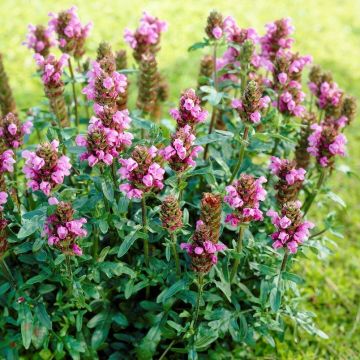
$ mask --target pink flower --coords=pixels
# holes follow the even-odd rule
[[[49,205],[57,205],[59,202],[57,198],[55,197],[50,197],[48,200]]]
[[[237,226],[239,223],[243,223],[251,221],[257,221],[262,220],[262,212],[259,208],[260,202],[265,200],[266,192],[262,185],[267,180],[263,177],[256,179],[252,175],[242,174],[239,180],[234,181],[233,184],[226,187],[226,196],[224,197],[224,201],[235,210],[234,213],[227,215],[225,222],[233,226]]]
[[[129,198],[141,198],[144,192],[152,192],[163,188],[163,179],[165,171],[159,164],[154,161],[155,156],[156,158],[157,149],[154,147],[147,148],[143,146],[136,146],[132,153],[131,157],[127,159],[120,158],[119,161],[122,166],[118,172],[121,179],[125,179],[129,182],[120,185],[120,190]]]
[[[6,150],[2,153],[0,153],[0,174],[6,172],[12,172],[14,171],[14,167],[13,165],[15,164],[14,153],[12,150]]]
[[[214,34],[215,39],[220,39],[222,37],[223,31],[219,26],[216,26],[212,31],[213,36]]]
[[[300,209],[302,204],[298,201],[294,202],[289,202],[283,205],[280,216],[273,210],[269,210],[267,214],[271,219],[277,230],[271,236],[273,243],[273,247],[276,249],[284,247],[287,247],[291,253],[296,253],[299,245],[309,238],[309,229],[312,229],[315,225],[307,221],[302,221],[302,217]]]

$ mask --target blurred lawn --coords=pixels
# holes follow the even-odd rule
[[[21,43],[25,37],[28,23],[47,23],[47,12],[64,9],[74,4],[78,6],[82,22],[93,20],[94,27],[88,46],[91,55],[95,52],[98,42],[102,40],[108,41],[117,49],[124,46],[122,36],[124,27],[135,28],[143,9],[169,22],[169,31],[164,34],[159,59],[159,66],[170,80],[172,99],[176,99],[181,89],[195,85],[200,53],[187,53],[188,46],[202,38],[204,25],[208,12],[215,8],[225,15],[232,14],[243,27],[253,27],[263,34],[265,23],[281,17],[291,17],[296,27],[296,49],[304,54],[312,54],[316,62],[334,73],[335,79],[343,88],[360,99],[360,72],[359,68],[360,50],[360,0],[348,0],[301,0],[269,0],[217,1],[207,0],[139,1],[94,1],[0,0],[1,23],[0,28],[0,51],[4,53],[5,65],[9,74],[18,105],[24,107],[36,105],[42,99],[42,88],[38,80],[31,78],[35,68],[31,53]],[[345,238],[337,240],[338,246],[334,248],[334,254],[324,261],[310,259],[303,262],[298,267],[299,272],[306,273],[307,285],[302,289],[305,300],[304,307],[317,313],[319,327],[330,336],[330,340],[319,340],[299,333],[298,343],[279,344],[276,358],[293,359],[360,359],[360,306],[360,243],[357,236],[360,230],[360,192],[359,181],[355,176],[349,177],[338,173],[332,181],[335,191],[348,203],[347,210],[338,210],[344,228]],[[359,125],[356,121],[349,133],[349,157],[342,162],[351,167],[355,173],[359,173],[360,164]],[[318,210],[315,206],[313,210],[314,216]],[[274,356],[269,348],[270,359]]]

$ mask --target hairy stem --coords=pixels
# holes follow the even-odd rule
[[[325,179],[326,175],[326,170],[325,168],[321,168],[320,176],[319,177],[316,187],[306,200],[306,201],[303,207],[304,216],[307,214],[311,206],[320,190]]]
[[[196,305],[195,310],[193,314],[193,317],[190,328],[195,329],[196,327],[197,322],[199,314],[201,299],[202,299],[204,282],[204,275],[203,273],[199,273],[198,276],[198,293]]]
[[[164,359],[164,358],[168,352],[176,342],[176,340],[172,340],[168,346],[162,354],[159,359],[160,360]]]
[[[5,259],[2,258],[0,261],[0,266],[5,278],[7,278],[10,283],[15,290],[16,286],[16,282],[5,260]]]
[[[141,204],[142,208],[142,220],[143,230],[145,234],[148,234],[147,227],[147,215],[146,200],[144,195],[143,195]],[[146,266],[149,266],[149,242],[147,236],[146,236],[144,240],[144,257]]]
[[[213,50],[213,64],[214,68],[213,77],[213,85],[215,90],[217,90],[217,80],[216,61],[217,47],[217,43],[215,42]],[[214,129],[216,116],[216,110],[217,110],[215,105],[213,105],[212,114],[211,118],[210,123],[208,134],[210,135]],[[208,157],[209,144],[206,144],[204,151],[204,155],[203,157],[205,161]]]
[[[72,88],[74,104],[75,118],[75,124],[78,132],[80,123],[79,124],[78,107],[78,103],[75,85],[75,78],[73,69],[70,57],[68,61],[68,62],[70,74],[72,79]]]
[[[280,284],[283,271],[285,270],[289,254],[289,250],[286,248],[285,249],[284,255],[283,257],[279,272],[278,277],[277,288],[279,289]]]
[[[242,251],[243,247],[243,240],[245,231],[248,226],[248,224],[240,224],[239,232],[238,237],[237,245],[236,250],[239,255]],[[240,264],[240,260],[241,259],[237,258],[234,263],[232,269],[230,276],[230,283],[231,283],[235,276],[237,272],[239,264]]]
[[[236,165],[231,176],[229,183],[233,183],[232,182],[235,178],[242,164],[242,163],[247,145],[248,134],[249,130],[249,126],[247,125],[245,125],[244,131],[242,139],[242,143],[240,148],[239,157]]]
[[[179,258],[176,246],[177,246],[177,241],[175,232],[170,234],[171,239],[172,249],[175,262],[176,269],[176,273],[179,278],[181,274],[181,270],[180,265]]]

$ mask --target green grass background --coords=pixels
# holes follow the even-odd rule
[[[87,45],[91,56],[100,40],[108,41],[117,49],[125,46],[122,38],[124,27],[135,28],[143,9],[169,22],[169,30],[163,37],[159,65],[170,81],[172,99],[175,101],[181,89],[195,85],[200,53],[187,53],[188,46],[202,38],[205,20],[210,10],[217,9],[225,15],[233,15],[242,27],[255,27],[260,33],[264,33],[264,24],[281,17],[292,17],[296,30],[295,49],[304,54],[312,54],[316,63],[333,72],[336,80],[343,89],[360,98],[360,71],[359,67],[360,51],[360,0],[292,0],[249,0],[235,1],[227,0],[217,1],[205,0],[139,1],[118,1],[82,0],[78,1],[22,0],[0,0],[0,51],[4,53],[5,62],[18,105],[24,107],[37,105],[42,98],[42,88],[38,79],[32,78],[35,68],[31,52],[20,44],[25,37],[28,23],[47,23],[47,12],[63,10],[73,4],[77,5],[83,22],[93,20],[94,28]],[[278,344],[276,352],[264,348],[265,358],[306,359],[360,359],[360,307],[360,243],[358,237],[360,229],[360,190],[358,178],[354,175],[350,177],[338,173],[331,181],[335,191],[347,202],[347,209],[339,211],[334,204],[330,206],[338,210],[345,237],[339,240],[331,256],[322,261],[313,257],[298,264],[298,271],[306,275],[307,282],[302,291],[304,298],[303,307],[318,313],[317,324],[330,336],[329,340],[322,340],[299,333],[297,342]],[[341,163],[348,165],[355,173],[359,173],[360,161],[359,124],[356,120],[347,133],[349,137],[348,157]],[[312,212],[315,217],[324,210],[314,206]]]

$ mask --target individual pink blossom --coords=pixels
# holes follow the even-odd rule
[[[15,149],[20,147],[23,143],[23,139],[26,134],[30,134],[33,125],[31,121],[27,121],[22,124],[16,115],[12,113],[8,113],[2,120],[0,123],[0,136],[4,142],[7,147]]]
[[[328,110],[340,108],[341,104],[341,100],[343,95],[343,91],[339,87],[337,83],[332,81],[328,82],[329,81],[324,81],[318,84],[311,82],[309,83],[309,87],[312,93],[316,96],[317,100],[317,104],[320,109]]]
[[[67,156],[63,155],[59,156],[58,146],[59,144],[57,140],[54,140],[50,143],[46,143],[37,147],[36,153],[27,150],[23,151],[22,156],[25,160],[25,164],[23,170],[26,178],[28,179],[27,186],[34,191],[41,190],[45,195],[49,196],[52,190],[57,186],[63,183],[65,176],[69,176],[71,167],[70,160]]]
[[[282,159],[272,156],[271,161],[269,166],[271,173],[286,181],[288,185],[292,185],[296,182],[303,182],[305,178],[306,171],[301,168],[295,168],[295,163],[292,161],[286,159]]]
[[[181,249],[185,250],[191,258],[192,262],[192,268],[196,271],[205,273],[209,271],[213,265],[217,264],[218,259],[217,254],[219,251],[223,251],[227,248],[224,244],[212,242],[209,230],[202,220],[198,220],[196,224],[196,228],[191,243],[181,243],[180,245]]]
[[[83,93],[87,96],[88,100],[94,100],[97,104],[102,105],[107,105],[117,99],[119,95],[126,91],[127,83],[127,79],[125,75],[118,73],[115,69],[115,64],[112,64],[114,67],[105,69],[105,66],[103,66],[102,62],[93,61],[91,70],[89,71],[87,75],[89,83],[83,90]],[[108,59],[103,59],[104,65],[108,62]]]
[[[273,249],[286,248],[292,253],[296,253],[299,245],[301,244],[309,238],[309,230],[313,228],[314,224],[308,221],[303,221],[301,211],[300,212],[301,204],[299,201],[294,201],[284,204],[280,214],[273,210],[269,210],[267,214],[271,219],[277,230],[271,236],[273,243]]]
[[[191,89],[186,89],[183,93],[180,99],[179,108],[170,110],[170,114],[177,122],[178,127],[183,127],[188,124],[190,127],[194,127],[195,124],[204,122],[208,115],[208,112],[201,107],[201,102],[200,98],[196,95],[195,90]]]
[[[42,79],[43,83],[49,86],[53,86],[55,87],[63,83],[61,79],[63,72],[64,67],[68,64],[69,55],[65,54],[62,54],[58,61],[55,56],[51,54],[45,58],[37,52],[34,56],[35,61],[39,67],[42,74]]]
[[[336,155],[345,156],[345,147],[347,140],[344,134],[340,133],[340,129],[336,123],[324,122],[321,124],[314,124],[310,127],[313,131],[308,138],[309,147],[307,149],[310,155],[316,157],[317,161],[321,167],[329,167],[333,166],[335,159]]]
[[[165,171],[156,160],[158,152],[157,148],[153,146],[149,148],[142,146],[136,146],[132,153],[130,158],[120,158],[119,161],[122,166],[118,171],[120,178],[128,181],[128,182],[120,185],[120,190],[129,198],[141,198],[144,193],[152,192],[160,190],[164,187],[163,180]]]
[[[49,53],[50,48],[56,44],[53,38],[53,30],[50,28],[46,28],[40,25],[36,26],[30,24],[28,27],[28,32],[26,41],[22,43],[28,47],[28,48],[33,50],[34,52],[46,57]]]
[[[159,155],[161,155],[164,159],[168,161],[170,166],[173,170],[183,172],[191,166],[195,168],[196,164],[194,160],[203,149],[201,146],[194,146],[194,142],[196,138],[192,131],[191,127],[189,125],[185,125],[183,128],[179,128],[176,132],[172,137],[171,144],[164,148],[159,151]]]
[[[8,198],[8,194],[6,192],[0,191],[0,211],[3,211],[3,205],[6,204]]]
[[[81,57],[85,53],[84,46],[85,41],[89,34],[92,27],[92,23],[90,22],[85,25],[85,26],[81,24],[79,17],[77,13],[77,8],[74,6],[69,9],[61,12],[57,14],[53,13],[49,13],[50,18],[49,25],[49,29],[56,32],[58,38],[58,42],[60,50],[65,53],[75,56],[77,58]]]
[[[167,23],[158,19],[158,18],[152,16],[146,12],[143,12],[143,15],[140,21],[139,27],[134,31],[129,29],[125,29],[124,36],[124,40],[129,44],[132,49],[134,49],[134,53],[136,60],[141,59],[141,55],[145,54],[147,52],[155,53],[159,50],[159,46],[161,33],[167,30]]]
[[[0,174],[6,172],[13,172],[14,170],[14,165],[16,161],[15,162],[14,156],[15,156],[13,151],[9,149],[10,150],[5,150],[4,152],[0,153]]]
[[[262,184],[266,182],[266,177],[261,177],[256,179],[251,175],[245,174],[241,174],[239,180],[235,180],[232,184],[226,187],[226,193],[224,200],[231,208],[235,210],[233,213],[226,216],[225,222],[230,224],[232,226],[237,226],[241,223],[244,223],[252,221],[258,221],[263,219],[263,212],[259,209],[261,201],[264,201],[267,193],[263,187]]]
[[[295,40],[289,36],[294,32],[294,28],[291,23],[291,19],[285,18],[266,25],[267,31],[265,35],[260,38],[261,48],[261,56],[273,62],[277,54],[281,53],[290,48]]]
[[[54,213],[47,218],[44,227],[44,233],[48,238],[48,243],[50,246],[54,246],[58,248],[67,255],[74,255],[81,256],[83,252],[76,242],[78,239],[86,236],[87,232],[83,225],[87,223],[86,218],[75,219],[73,218],[74,212],[70,203],[62,202],[58,202]]]

